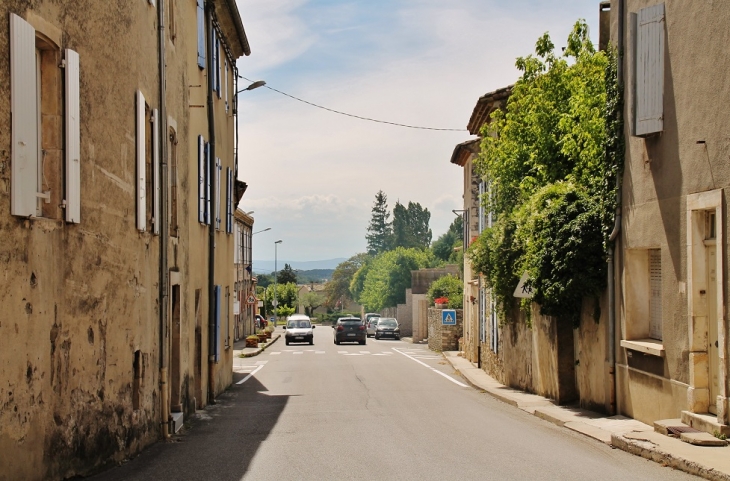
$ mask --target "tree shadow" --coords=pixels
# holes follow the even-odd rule
[[[193,480],[240,480],[246,473],[261,444],[269,437],[288,401],[290,395],[268,395],[266,387],[253,376],[241,385],[235,384],[248,375],[234,372],[233,385],[216,399],[216,404],[210,405],[187,420],[183,429],[168,442],[159,442],[149,447],[132,460],[121,466],[115,467],[90,478],[96,481],[180,479]]]

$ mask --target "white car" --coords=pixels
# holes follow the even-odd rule
[[[288,317],[284,329],[286,330],[285,337],[286,346],[293,342],[302,343],[308,343],[313,346],[313,329],[316,327],[312,325],[309,317],[305,315],[297,314]]]

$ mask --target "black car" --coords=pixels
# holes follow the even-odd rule
[[[334,335],[334,343],[338,345],[342,342],[357,342],[361,345],[365,345],[367,337],[365,326],[361,319],[357,317],[342,317],[337,320],[336,325],[333,325]]]
[[[399,340],[400,338],[400,332],[399,325],[396,319],[392,318],[380,318],[376,326],[375,331],[375,339],[380,339],[386,337],[390,337]]]

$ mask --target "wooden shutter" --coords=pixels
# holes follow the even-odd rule
[[[661,249],[649,249],[650,304],[649,308],[650,314],[649,334],[652,339],[662,340],[662,274]]]
[[[153,217],[153,234],[159,235],[161,222],[160,201],[160,155],[159,114],[158,109],[154,109],[152,119],[152,135],[153,139],[152,152],[153,167],[152,165],[153,183],[152,215]]]
[[[199,215],[198,219],[200,223],[205,223],[206,219],[205,213],[206,185],[205,180],[206,176],[205,171],[205,142],[201,134],[198,137],[198,160],[199,186]]]
[[[214,358],[214,362],[218,363],[220,359],[220,341],[221,319],[221,285],[215,285],[214,288],[215,299],[214,300],[215,304],[214,315],[214,332],[212,338],[212,350]]]
[[[146,146],[145,123],[145,100],[141,91],[137,89],[136,98],[136,139],[137,175],[136,198],[137,204],[136,209],[137,217],[137,229],[142,232],[146,231]]]
[[[206,142],[205,147],[205,177],[206,183],[205,202],[205,206],[206,224],[210,225],[212,220],[211,197],[211,171],[210,144]]]
[[[214,29],[213,32],[215,41],[213,45],[214,49],[215,67],[215,89],[217,93],[218,98],[221,99],[221,78],[220,47],[220,41]]]
[[[24,217],[37,216],[37,211],[39,136],[39,121],[38,88],[36,74],[35,30],[26,22],[17,15],[10,13],[10,76],[12,125],[11,138],[11,214]]]
[[[645,136],[663,131],[663,98],[664,76],[664,38],[665,16],[664,3],[640,10],[634,17],[636,23],[634,27],[636,64],[635,77],[635,126],[634,131],[636,136]]]
[[[215,202],[215,228],[220,230],[221,226],[221,205],[220,201],[221,197],[221,175],[222,167],[220,159],[216,157],[216,168],[215,172],[216,176],[215,183],[215,193],[216,197]]]
[[[70,223],[80,223],[80,100],[79,77],[80,69],[78,53],[69,49],[65,49],[65,118],[66,160],[65,164],[66,186],[65,198],[66,202],[66,221]]]
[[[206,28],[204,5],[204,0],[197,0],[197,41],[197,59],[199,68],[205,69],[206,57],[206,44],[205,40],[206,36],[205,32]]]
[[[226,231],[229,235],[233,230],[233,219],[232,196],[232,169],[229,167],[227,167],[226,184]]]
[[[226,114],[229,110],[229,100],[228,89],[229,91],[228,84],[229,70],[227,57],[224,61],[225,66],[224,73],[224,86],[223,90],[224,90],[225,108]]]

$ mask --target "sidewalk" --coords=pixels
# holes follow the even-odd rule
[[[510,388],[501,384],[469,361],[460,356],[458,352],[443,352],[445,358],[452,366],[471,385],[502,401],[555,424],[585,435],[619,449],[710,480],[730,481],[730,446],[713,447],[692,445],[679,439],[655,432],[654,427],[620,415],[608,417],[597,413],[571,406],[559,406],[547,398]]]
[[[285,331],[281,326],[278,326],[272,335],[271,339],[266,344],[259,344],[257,348],[245,347],[245,337],[235,342],[233,346],[233,358],[241,357],[246,358],[258,355],[278,340]]]

